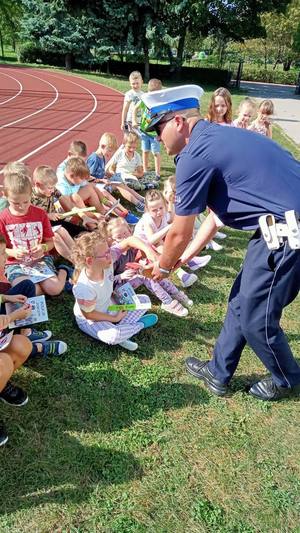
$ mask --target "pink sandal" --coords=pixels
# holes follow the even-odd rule
[[[182,306],[182,304],[175,299],[168,304],[161,304],[161,308],[167,312],[174,315],[178,317],[184,317],[188,315],[188,309]]]

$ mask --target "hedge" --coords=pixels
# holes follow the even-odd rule
[[[293,85],[297,84],[299,72],[293,70],[287,71],[271,70],[267,70],[260,68],[254,68],[250,66],[244,65],[243,69],[242,78],[244,80],[251,81],[255,81],[269,83],[275,83]]]

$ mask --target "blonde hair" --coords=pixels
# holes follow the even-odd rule
[[[65,169],[65,175],[67,172],[71,172],[78,177],[84,179],[88,178],[90,175],[89,169],[86,164],[83,158],[78,156],[71,156],[67,161]]]
[[[10,174],[21,174],[29,176],[30,174],[29,168],[22,162],[20,161],[12,161],[14,162],[9,162],[5,165],[3,169],[3,173],[4,177]]]
[[[230,92],[225,88],[221,87],[217,89],[216,89],[213,94],[210,102],[208,111],[207,116],[208,121],[212,122],[216,121],[215,104],[215,99],[217,96],[221,96],[224,100],[227,107],[226,113],[225,114],[223,118],[226,123],[230,123],[232,120],[232,101]]]
[[[105,132],[101,137],[99,141],[99,148],[103,145],[107,146],[108,148],[112,150],[116,150],[117,148],[117,140],[115,135],[111,133],[107,132]]]
[[[138,71],[132,71],[129,76],[129,80],[137,79],[137,78],[141,79],[142,82],[143,80],[141,73]]]
[[[259,104],[258,111],[260,113],[264,113],[268,115],[272,115],[274,112],[274,105],[272,101],[270,100],[264,100]]]
[[[162,84],[161,80],[160,80],[156,78],[153,78],[149,80],[147,87],[149,92],[160,90],[162,89]]]
[[[85,268],[86,264],[86,257],[93,257],[96,248],[99,243],[107,243],[108,237],[106,227],[106,222],[100,221],[97,230],[93,232],[89,232],[81,233],[78,237],[74,239],[74,242],[71,253],[71,259],[75,267],[73,279],[76,284],[81,271]]]
[[[113,230],[121,226],[126,226],[130,231],[131,232],[129,225],[125,219],[121,217],[117,217],[115,218],[111,218],[107,223],[106,229],[107,235],[108,237],[112,237]]]
[[[75,156],[86,157],[87,155],[87,146],[83,141],[77,140],[75,140],[71,142],[68,152]]]
[[[32,179],[34,184],[38,182],[55,184],[57,183],[57,177],[55,171],[49,166],[45,165],[41,165],[37,167],[36,167],[33,173],[33,177]]]
[[[26,174],[13,173],[5,175],[3,183],[4,193],[7,197],[8,193],[17,194],[26,194],[27,192],[30,196],[32,191],[32,186],[30,178]]]
[[[166,201],[161,191],[155,190],[150,190],[146,192],[145,199],[145,209],[146,211],[149,207],[149,203],[153,201],[162,200],[163,204],[164,204],[165,208],[167,208]]]
[[[124,145],[128,144],[137,143],[139,139],[138,135],[136,133],[132,132],[127,132],[124,134],[123,143]]]
[[[245,97],[240,103],[238,109],[238,113],[241,113],[242,109],[246,108],[247,107],[253,110],[253,113],[256,109],[256,104],[254,100],[253,100],[249,97]]]

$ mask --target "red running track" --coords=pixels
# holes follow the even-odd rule
[[[89,154],[97,148],[100,135],[106,131],[114,133],[121,142],[120,118],[123,99],[123,95],[118,91],[76,75],[69,75],[40,69],[6,66],[0,66],[0,169],[9,161],[19,160],[24,161],[33,170],[37,165],[46,164],[55,168],[67,155],[68,148],[72,140],[83,140],[87,145]]]

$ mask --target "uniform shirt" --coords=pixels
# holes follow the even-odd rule
[[[30,205],[26,215],[18,216],[12,215],[8,207],[0,213],[0,233],[5,236],[7,248],[21,248],[29,250],[38,244],[50,239],[54,236],[47,214],[43,209]],[[7,265],[15,263],[20,263],[20,261],[12,257],[7,257]]]
[[[175,213],[181,216],[196,215],[204,211],[208,205],[224,224],[234,228],[248,230],[257,228],[259,216],[272,212],[277,220],[284,220],[285,211],[293,209],[300,213],[300,164],[292,155],[270,139],[244,129],[236,128],[220,128],[218,125],[200,120],[193,128],[189,141],[176,158],[176,192]]]
[[[105,158],[98,155],[98,154],[94,152],[87,158],[86,163],[90,171],[91,176],[92,176],[97,179],[103,179],[105,174]]]

